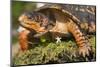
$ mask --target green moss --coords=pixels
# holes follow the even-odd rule
[[[65,63],[72,62],[87,61],[91,61],[95,60],[95,55],[93,56],[93,60],[92,58],[91,60],[86,58],[80,57],[77,53],[77,48],[76,43],[71,40],[67,41],[68,42],[64,41],[60,42],[62,43],[57,44],[52,42],[48,43],[43,43],[45,44],[47,45],[45,47],[42,42],[42,44],[39,45],[41,46],[38,46],[33,49],[28,50],[25,52],[20,52],[13,60],[15,65],[19,65],[34,64],[41,64],[56,63],[63,63],[67,62]],[[95,36],[92,36],[89,40],[93,47],[94,48],[95,48]],[[94,51],[94,55],[95,53],[95,49]]]

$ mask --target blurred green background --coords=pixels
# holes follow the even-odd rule
[[[36,3],[29,2],[17,1],[12,1],[11,6],[11,15],[12,23],[11,21],[12,27],[12,42],[13,44],[17,42],[18,40],[18,34],[17,30],[19,26],[19,22],[18,19],[20,15],[24,12],[29,11],[33,11],[36,7]]]

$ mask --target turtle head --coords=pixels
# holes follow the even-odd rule
[[[48,23],[48,19],[44,14],[37,12],[26,12],[24,13],[20,16],[18,20],[19,20],[21,26],[25,27],[30,29],[30,28],[34,30],[38,29],[42,29],[46,30],[48,26],[49,22]]]

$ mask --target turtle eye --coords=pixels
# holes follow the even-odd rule
[[[27,19],[32,19],[32,15],[29,14],[27,17],[29,18]]]
[[[26,15],[28,19],[32,19],[32,14],[30,13],[25,13],[25,17]]]

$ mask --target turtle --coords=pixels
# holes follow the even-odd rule
[[[79,49],[79,54],[83,56],[83,57],[91,55],[92,51],[92,49],[91,45],[88,40],[84,33],[83,34],[81,24],[85,22],[88,23],[88,27],[90,23],[91,25],[91,22],[95,23],[96,22],[95,19],[95,6],[85,6],[71,5],[67,4],[69,5],[63,4],[45,4],[45,5],[41,7],[34,10],[33,13],[36,12],[40,14],[45,16],[46,17],[41,19],[43,19],[47,18],[48,22],[45,23],[46,22],[41,22],[43,23],[38,25],[40,26],[41,28],[43,24],[45,24],[46,28],[44,28],[48,31],[45,33],[50,32],[52,34],[52,38],[55,39],[57,37],[65,37],[69,35],[69,34],[73,36],[76,42]],[[37,22],[36,20],[36,24],[38,23],[42,23],[39,21]],[[33,20],[31,21],[33,21],[35,20],[31,18],[35,18],[34,17],[30,18]],[[35,28],[31,27],[32,30],[35,30],[33,29]],[[89,26],[87,29],[89,30]]]

